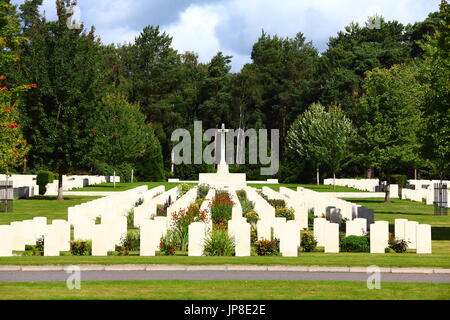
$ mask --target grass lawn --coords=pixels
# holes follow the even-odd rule
[[[0,213],[0,225],[10,224],[12,222],[32,219],[35,217],[47,217],[49,223],[56,219],[62,219],[67,220],[67,208],[97,199],[97,197],[93,197],[67,196],[64,201],[56,201],[56,197],[37,197],[26,200],[15,200],[13,203],[13,213],[6,214]]]
[[[416,221],[422,224],[432,224],[432,236],[433,240],[450,240],[450,216],[434,216],[434,206],[406,200],[393,199],[391,204],[384,203],[384,199],[344,199],[346,200],[375,210],[375,219],[378,220],[388,221],[391,225],[391,232],[394,232],[394,227],[395,219],[407,219],[412,221]]]
[[[81,188],[72,190],[73,191],[90,191],[103,192],[126,191],[140,186],[147,185],[149,189],[164,185],[167,190],[177,187],[180,183],[156,182],[138,182],[134,183],[117,183],[115,189],[112,183],[108,183],[97,185],[90,187]],[[254,187],[260,189],[265,186],[270,187],[277,191],[282,187],[290,188],[294,190],[298,187],[302,187],[310,189],[319,192],[364,192],[359,190],[351,188],[337,186],[335,190],[332,186],[318,185],[309,185],[287,184],[280,184],[276,185],[270,184],[249,184],[249,186]],[[195,186],[195,183],[190,185]]]
[[[82,282],[80,290],[68,290],[65,283],[0,283],[0,300],[75,300],[79,299],[96,300],[108,299],[155,300],[292,300],[412,300],[450,300],[450,284],[414,283],[382,283],[381,290],[368,290],[366,282],[311,281],[107,281],[103,282]]]
[[[186,255],[149,257],[129,256],[93,257],[88,256],[84,257],[63,256],[59,257],[14,257],[0,258],[0,265],[113,265],[142,264],[171,265],[175,264],[192,265],[293,265],[314,266],[318,265],[325,266],[359,266],[364,267],[373,265],[377,265],[381,267],[431,267],[450,268],[450,241],[433,241],[433,255],[418,255],[414,253],[398,254],[393,253],[385,254],[348,253],[328,254],[318,252],[314,253],[301,253],[299,257],[292,258],[276,257],[187,257]]]

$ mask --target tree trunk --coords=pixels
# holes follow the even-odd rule
[[[391,186],[390,179],[388,179],[386,187],[386,190],[385,203],[391,203],[390,186]]]
[[[320,170],[321,169],[317,168],[317,184],[319,187],[320,183]]]
[[[60,170],[59,174],[58,187],[58,196],[57,200],[60,201],[64,201],[63,192],[63,174]]]

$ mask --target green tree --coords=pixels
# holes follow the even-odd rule
[[[360,101],[360,111],[362,125],[359,129],[357,160],[367,167],[380,169],[382,174],[387,177],[388,183],[385,202],[390,202],[390,175],[396,170],[407,167],[412,168],[418,162],[420,144],[418,138],[418,133],[421,129],[421,119],[422,115],[420,108],[424,101],[425,88],[418,80],[418,70],[415,66],[407,65],[397,65],[389,69],[375,69],[367,73],[363,84],[364,93]]]
[[[65,7],[70,1],[56,0],[58,20],[49,22],[42,18],[36,21],[26,32],[29,41],[25,42],[22,47],[23,60],[16,73],[16,78],[20,81],[38,84],[39,88],[28,92],[24,98],[24,106],[22,110],[25,135],[33,146],[30,156],[31,163],[35,166],[47,167],[59,174],[59,185],[58,200],[62,200],[63,176],[72,170],[81,169],[85,165],[92,147],[90,130],[87,124],[89,119],[95,118],[98,114],[98,105],[104,89],[103,83],[105,76],[104,64],[101,54],[101,44],[95,38],[93,28],[88,34],[83,30],[71,30],[67,28]]]
[[[426,124],[423,132],[422,139],[423,146],[422,151],[423,156],[430,161],[434,172],[441,180],[450,175],[450,89],[449,85],[450,73],[450,4],[446,1],[441,1],[440,14],[442,17],[439,23],[437,32],[434,37],[430,37],[423,47],[426,59],[423,65],[423,73],[429,86],[426,97],[423,110]]]
[[[123,96],[115,94],[107,95],[102,101],[100,112],[88,125],[92,130],[93,138],[92,161],[97,167],[105,163],[114,169],[124,164],[128,164],[132,167],[139,163],[139,169],[146,172],[147,177],[155,179],[161,179],[165,176],[162,171],[162,158],[159,144],[151,128],[145,122],[145,117],[140,111],[138,106],[129,104]],[[140,176],[145,176],[143,172]]]
[[[20,26],[18,17],[16,7],[11,5],[9,1],[0,2],[0,108],[0,171],[5,171],[8,175],[10,167],[16,167],[22,164],[25,156],[29,150],[29,147],[23,136],[20,125],[18,105],[19,106],[21,95],[34,85],[13,86],[9,79],[11,67],[20,61],[18,53],[18,47],[25,39],[19,35]]]
[[[334,179],[336,178],[336,173],[340,171],[345,160],[349,158],[350,152],[350,143],[354,135],[354,131],[351,121],[347,119],[344,113],[338,106],[334,105],[330,106],[327,111],[324,106],[317,104],[313,104],[305,113],[299,116],[292,126],[287,137],[287,147],[302,158],[310,160],[315,163],[318,169],[318,179],[317,183],[320,184],[319,175],[319,167],[322,165],[327,165],[333,173]]]

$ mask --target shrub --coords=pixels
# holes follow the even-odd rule
[[[318,244],[314,236],[308,233],[304,233],[302,236],[301,241],[301,245],[303,253],[304,252],[314,252],[316,249]]]
[[[72,241],[70,245],[70,251],[73,256],[88,256],[92,255],[92,242],[90,241]]]
[[[166,236],[161,238],[160,249],[161,254],[168,256],[172,256],[176,254],[176,249],[178,246],[176,235],[173,231],[168,231],[166,235]]]
[[[235,256],[235,245],[233,239],[231,239],[226,229],[215,229],[208,239],[207,237],[205,242],[204,255],[207,256]]]
[[[188,245],[188,233],[190,224],[196,222],[207,222],[207,211],[205,210],[202,211],[195,206],[191,206],[186,210],[182,209],[177,213],[173,213],[172,217],[175,222],[175,227],[174,231],[178,239],[180,246],[181,251],[187,251]]]
[[[341,240],[340,247],[340,251],[343,252],[364,253],[370,252],[370,241],[368,237],[362,236],[350,236]]]
[[[235,203],[231,199],[229,194],[226,191],[217,193],[215,198],[212,202],[211,207],[211,213],[212,219],[214,224],[227,224],[230,219],[231,221],[232,215],[232,209]]]
[[[42,236],[41,238],[37,240],[36,245],[26,245],[25,247],[25,251],[23,255],[24,256],[44,256],[44,239]]]
[[[243,212],[244,215],[249,212],[250,212],[254,211],[255,207],[254,203],[246,199],[240,201]]]
[[[127,215],[127,224],[128,228],[133,228],[134,226],[134,210],[131,210]]]
[[[274,241],[263,240],[256,242],[255,246],[256,252],[258,256],[276,256],[280,254],[280,249],[279,244],[280,246],[280,242],[278,239],[272,240]]]
[[[245,190],[240,190],[236,191],[236,193],[238,197],[238,198],[242,203],[242,201],[247,199],[247,194]]]
[[[276,199],[274,200],[268,200],[269,204],[270,204],[275,208],[286,208],[286,202],[283,200]]]
[[[117,250],[119,256],[128,256],[130,251],[139,251],[140,249],[140,233],[138,232],[129,231],[126,236],[126,237],[122,238],[120,246],[116,246],[116,252]]]
[[[397,239],[394,235],[391,235],[389,241],[389,248],[393,250],[394,252],[399,253],[406,253],[408,249],[408,242],[404,240]]]
[[[248,220],[246,221],[252,225],[256,225],[259,220],[259,216],[255,211],[251,211],[244,214],[244,217]]]
[[[295,220],[295,210],[291,208],[279,207],[277,207],[276,210],[276,217],[281,218],[285,218],[288,220]]]
[[[205,199],[210,190],[210,186],[208,185],[200,185],[198,188],[197,200],[198,199]]]
[[[188,184],[180,184],[178,187],[178,197],[180,198],[184,196],[188,191],[192,189],[192,188],[193,187]]]
[[[36,184],[39,185],[39,194],[43,196],[46,192],[46,185],[53,182],[54,180],[58,179],[58,174],[48,171],[41,171],[37,173]]]
[[[308,211],[308,224],[311,229],[313,228],[315,216],[314,209],[312,209]]]

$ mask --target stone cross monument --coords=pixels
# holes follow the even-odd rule
[[[226,129],[225,124],[222,124],[222,128],[217,131],[220,135],[220,162],[218,165],[218,169],[217,173],[222,174],[228,174],[229,172],[229,167],[227,163],[226,162],[226,135],[229,131],[230,130]]]

